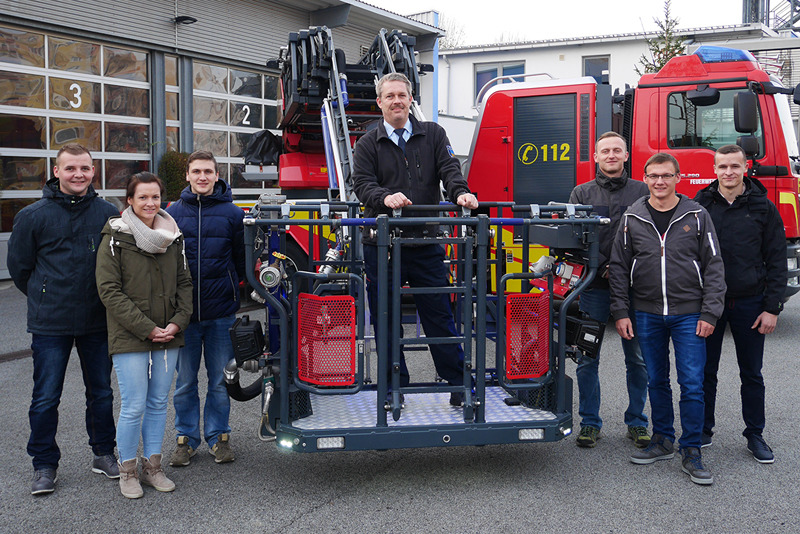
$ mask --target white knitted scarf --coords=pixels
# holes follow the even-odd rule
[[[175,221],[167,212],[162,209],[155,216],[153,228],[148,227],[133,211],[130,206],[121,213],[122,220],[128,225],[131,233],[134,237],[137,247],[148,253],[157,254],[164,253],[180,234],[180,231]]]

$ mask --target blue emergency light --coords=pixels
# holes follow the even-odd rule
[[[749,61],[756,62],[754,56],[748,51],[715,46],[709,46],[705,45],[698,48],[694,54],[698,56],[703,63],[717,63],[728,62]]]

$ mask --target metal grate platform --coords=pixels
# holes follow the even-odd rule
[[[292,427],[305,430],[374,427],[376,423],[376,391],[364,391],[353,395],[311,395],[313,415],[293,422]],[[399,421],[393,421],[390,415],[387,422],[390,427],[441,425],[464,425],[462,408],[449,405],[449,393],[405,394],[405,406]],[[511,395],[499,387],[486,388],[486,423],[541,421],[553,421],[557,418],[552,412],[520,406],[508,406],[503,400]]]

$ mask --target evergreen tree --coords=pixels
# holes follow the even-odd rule
[[[678,18],[672,18],[671,13],[671,0],[665,0],[664,7],[664,20],[654,19],[659,29],[658,35],[652,39],[646,39],[649,51],[641,56],[639,62],[641,66],[634,67],[637,74],[641,76],[646,73],[653,73],[657,72],[672,58],[683,54],[685,50],[684,41],[676,35],[678,22]]]

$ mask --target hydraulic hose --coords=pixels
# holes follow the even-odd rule
[[[231,359],[226,366],[224,370],[224,378],[226,389],[230,398],[241,402],[245,402],[251,400],[262,393],[262,380],[260,379],[255,381],[250,385],[245,388],[241,387],[238,368],[235,359]]]

